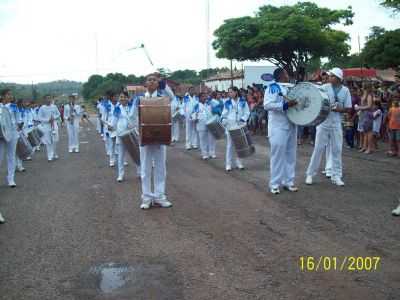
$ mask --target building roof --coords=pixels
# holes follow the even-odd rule
[[[242,70],[236,71],[238,70],[232,72],[232,77],[230,71],[221,73],[218,74],[210,77],[205,80],[206,82],[213,81],[231,80],[236,79],[240,79],[244,78],[244,73]]]

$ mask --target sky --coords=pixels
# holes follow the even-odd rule
[[[126,74],[144,75],[158,68],[166,68],[171,70],[186,69],[200,70],[207,67],[206,0],[84,0],[0,0],[0,82],[35,83],[62,79],[86,81],[91,74],[106,74],[112,72],[120,72]],[[335,9],[345,9],[350,3],[355,13],[353,26],[338,27],[350,34],[352,53],[358,52],[358,35],[362,46],[371,26],[380,26],[390,30],[400,28],[400,17],[391,17],[391,11],[379,6],[379,0],[320,0],[315,2],[320,6]],[[298,2],[287,0],[210,0],[210,27],[208,41],[213,41],[212,32],[222,24],[225,19],[248,15],[253,16],[260,6],[268,4],[275,5],[290,5]],[[215,52],[211,50],[210,67],[229,66],[229,61],[215,58]],[[129,50],[143,43],[154,65],[150,63],[142,49]],[[267,62],[244,62],[244,65],[259,65]],[[243,62],[236,62],[237,68],[241,68]]]

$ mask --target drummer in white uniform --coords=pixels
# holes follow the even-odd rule
[[[79,132],[80,120],[82,115],[82,111],[81,106],[75,103],[75,96],[70,94],[68,104],[64,106],[64,119],[67,123],[68,143],[68,149],[69,153],[73,152],[78,153],[79,151]]]
[[[198,101],[193,91],[194,91],[193,87],[189,88],[189,93],[184,96],[183,102],[183,106],[185,117],[185,123],[186,129],[185,127],[186,135],[186,150],[197,149],[198,147],[198,136],[197,134],[195,121],[192,118],[192,114],[194,107]]]
[[[232,169],[232,163],[233,155],[237,156],[236,157],[236,165],[239,170],[243,170],[244,168],[241,159],[237,155],[235,151],[229,131],[230,128],[238,126],[245,125],[250,115],[249,107],[248,106],[247,101],[239,96],[239,89],[236,87],[230,87],[229,90],[229,99],[225,101],[224,106],[221,117],[221,122],[226,128],[226,152],[225,167],[227,172],[230,172]]]
[[[160,205],[162,207],[167,208],[172,206],[171,202],[167,200],[166,193],[166,145],[156,144],[152,145],[140,146],[141,173],[142,191],[142,203],[140,207],[143,209],[149,209],[153,203]],[[145,96],[141,98],[141,101],[151,101],[147,99],[156,97],[167,96],[172,100],[174,96],[171,90],[167,85],[160,87],[160,83],[164,83],[160,79],[158,74],[154,73],[146,76],[146,91]],[[151,188],[152,177],[153,175],[154,188],[153,192]]]
[[[341,119],[341,113],[349,113],[352,107],[351,95],[349,89],[342,84],[343,78],[343,71],[339,68],[334,68],[329,73],[329,79],[330,83],[323,85],[323,87],[327,94],[331,105],[331,111],[326,120],[317,127],[315,144],[313,153],[306,174],[306,184],[311,185],[313,182],[313,177],[317,174],[325,148],[329,145],[332,166],[331,175],[332,183],[339,186],[344,186],[344,182],[342,180],[342,153],[343,139]]]
[[[214,116],[220,117],[222,113],[223,107],[223,103],[216,99],[217,97],[217,93],[213,92],[211,96],[207,98],[205,105],[207,109],[208,114],[207,118]],[[216,157],[216,140],[214,136],[209,129],[208,131],[207,129],[208,147],[208,156],[213,159],[217,158]]]
[[[290,122],[287,116],[287,112],[288,108],[296,105],[298,103],[294,100],[287,100],[286,98],[288,91],[286,87],[281,83],[289,83],[289,76],[286,70],[277,67],[273,74],[275,82],[272,82],[265,91],[264,100],[264,109],[268,111],[269,120],[268,121],[268,134],[270,145],[270,178],[269,187],[272,194],[280,194],[280,187],[282,186],[291,192],[299,191],[295,184],[295,174],[297,143],[297,126]]]
[[[39,110],[38,116],[40,123],[39,128],[43,133],[42,142],[46,145],[47,157],[49,162],[53,161],[53,160],[58,158],[56,151],[56,144],[59,139],[57,119],[61,116],[57,108],[51,101],[51,98],[48,94],[45,98],[46,104],[41,106]]]
[[[197,120],[196,125],[196,129],[199,135],[200,147],[202,159],[205,160],[209,159],[210,155],[209,151],[208,132],[209,132],[206,126],[206,123],[209,117],[209,113],[205,103],[206,101],[206,97],[205,93],[200,93],[199,96],[199,101],[195,106],[192,113],[197,115],[196,118]]]
[[[180,100],[178,96],[175,96],[172,102],[171,103],[172,119],[171,136],[171,142],[174,143],[179,142],[180,132],[180,116],[185,114]]]
[[[118,149],[118,174],[117,181],[121,183],[124,179],[125,169],[125,160],[126,150],[124,145],[121,140],[120,135],[128,130],[133,129],[135,125],[133,105],[128,105],[128,100],[129,96],[127,92],[122,92],[119,97],[119,105],[116,106],[113,113],[112,122],[112,129],[116,129],[115,130],[117,134],[116,141],[116,145]],[[137,175],[140,176],[140,166],[137,166]]]
[[[18,125],[21,130],[21,134],[27,136],[29,130],[28,125],[28,111],[25,107],[22,99],[17,100],[17,119],[18,119],[20,123]],[[25,172],[26,170],[23,165],[23,161],[19,158],[17,154],[16,155],[16,171],[21,172]],[[31,156],[27,156],[27,160],[31,160]]]
[[[1,165],[4,155],[6,152],[7,164],[7,169],[8,171],[7,176],[8,186],[13,188],[16,186],[15,179],[16,157],[16,148],[18,137],[18,131],[19,129],[17,125],[18,122],[17,117],[17,108],[15,104],[10,102],[14,100],[10,89],[5,89],[1,91],[2,107],[7,108],[10,113],[11,120],[10,129],[10,139],[7,143],[4,139],[0,139],[0,165]]]

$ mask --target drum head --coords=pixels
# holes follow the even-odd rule
[[[0,108],[0,137],[1,137],[8,142],[11,140],[12,136],[12,124],[11,117],[10,113],[8,109],[4,107]]]
[[[314,121],[318,119],[325,108],[326,102],[328,100],[328,96],[317,86],[311,83],[299,83],[289,91],[288,98],[297,100],[298,104],[295,106],[288,109],[287,114],[288,119],[293,123],[297,125],[304,126],[311,125]]]

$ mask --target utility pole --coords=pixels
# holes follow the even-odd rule
[[[233,87],[233,61],[234,60],[230,59],[230,69],[231,83],[231,87]]]
[[[95,56],[96,62],[95,60],[96,68],[96,73],[97,75],[99,71],[98,70],[98,40],[97,33],[95,33]]]

